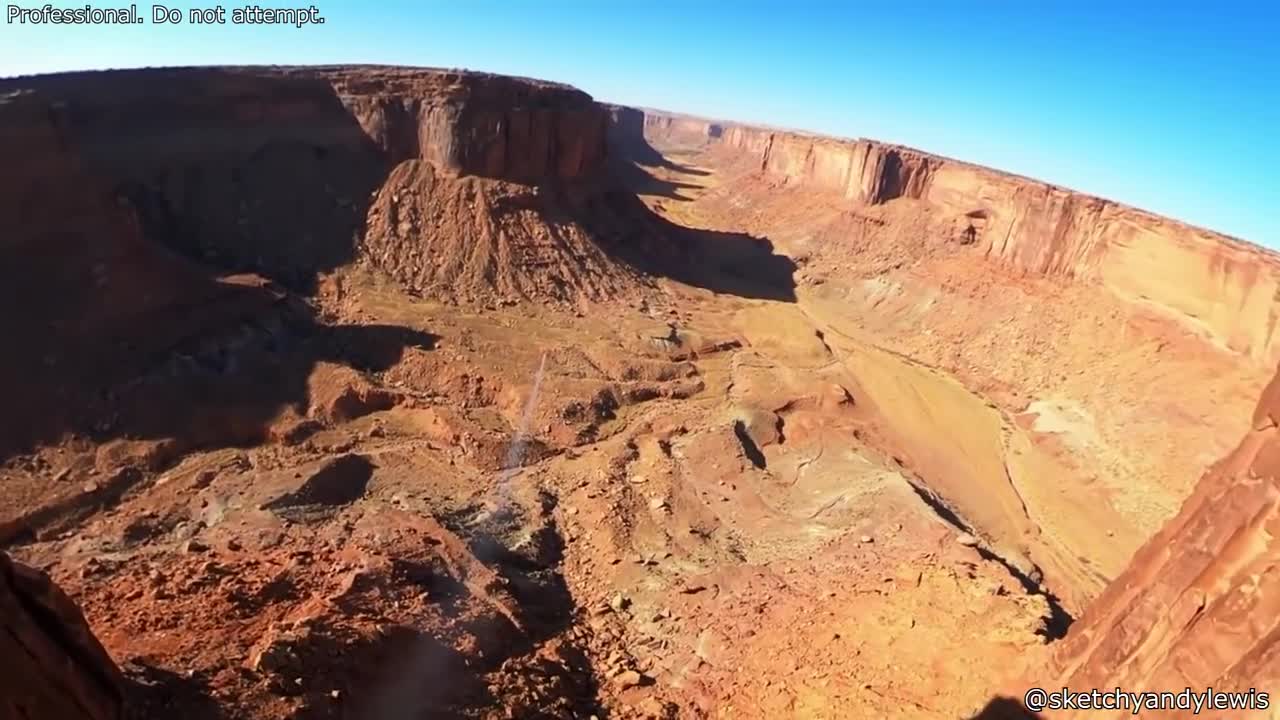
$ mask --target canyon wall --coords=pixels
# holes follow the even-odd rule
[[[1246,692],[1253,689],[1270,693],[1271,712],[1219,714],[1223,717],[1276,717],[1280,679],[1280,379],[1279,373],[1265,389],[1253,417],[1252,428],[1228,456],[1210,468],[1179,512],[1136,553],[1128,566],[1090,606],[1058,646],[1048,667],[1027,678],[1024,687],[1088,689],[1121,687],[1129,691],[1178,691],[1185,688]],[[1133,717],[1132,711],[1106,713],[1094,710],[1060,717]],[[1160,717],[1191,717],[1191,712],[1164,714]]]
[[[647,137],[656,137],[671,141],[693,143],[722,139],[725,126],[720,123],[696,117],[642,110],[641,128]]]
[[[291,286],[305,289],[316,274],[350,261],[362,230],[369,199],[393,166],[406,159],[425,159],[444,171],[531,183],[585,178],[604,166],[607,112],[584,93],[565,86],[507,77],[431,70],[347,67],[343,68],[192,68],[62,74],[0,81],[0,96],[16,101],[0,105],[0,115],[16,104],[44,108],[0,120],[11,127],[34,123],[20,132],[52,132],[109,194],[134,208],[148,237],[224,270],[259,273]],[[37,154],[16,146],[6,150],[11,173],[23,178],[44,160]]]
[[[297,71],[306,74],[317,74],[328,80],[362,128],[387,153],[392,163],[419,157],[446,171],[526,182],[537,182],[553,178],[572,179],[589,175],[603,166],[608,112],[585,93],[569,86],[528,79],[475,73],[435,72],[392,68],[361,72],[348,68]]]
[[[319,275],[349,263],[361,253],[369,209],[391,172],[401,161],[430,161],[442,175],[479,175],[524,183],[568,182],[589,177],[603,167],[608,112],[582,92],[559,85],[497,76],[417,69],[350,67],[342,68],[187,68],[74,73],[0,80],[0,156],[6,160],[0,186],[0,299],[9,311],[0,318],[0,332],[14,350],[0,358],[0,393],[10,410],[0,420],[0,456],[55,439],[64,428],[85,428],[92,417],[116,404],[108,388],[165,361],[177,346],[261,320],[281,302],[280,285],[303,292],[314,291]]]
[[[91,407],[111,405],[102,389],[130,377],[186,338],[218,332],[272,306],[277,299],[260,278],[237,277],[218,278],[144,235],[138,212],[107,183],[87,169],[85,159],[59,127],[49,104],[27,93],[0,98],[0,153],[7,159],[6,172],[0,174],[0,282],[0,331],[11,351],[0,355],[0,393],[9,411],[0,416],[0,456],[56,437],[60,429],[78,424]]]
[[[659,146],[705,144],[741,165],[781,184],[834,194],[852,203],[876,204],[902,198],[928,202],[954,215],[965,241],[1010,270],[1098,283],[1121,298],[1166,315],[1219,346],[1267,365],[1280,360],[1280,339],[1274,329],[1280,312],[1280,255],[1236,239],[1082,193],[907,148],[864,139],[846,140],[772,129],[728,124],[647,110],[640,126],[646,139]],[[634,132],[635,121],[614,131]]]

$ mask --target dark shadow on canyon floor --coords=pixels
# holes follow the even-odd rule
[[[671,160],[646,140],[642,139],[636,142],[615,145],[612,149],[615,157],[625,160],[646,168],[659,168],[668,170],[691,177],[705,177],[711,175],[710,171],[703,170]]]
[[[688,176],[701,177],[712,175],[710,171],[704,170],[680,163],[672,161],[664,157],[663,167]]]
[[[668,278],[694,287],[747,298],[795,302],[795,263],[788,257],[776,254],[769,239],[748,234],[687,227],[672,222],[654,212],[642,202],[633,189],[612,180],[604,189],[546,185],[537,192],[503,199],[494,209],[499,214],[518,209],[537,212],[550,228],[568,222],[578,222],[589,232],[599,248],[612,258],[647,276]]]
[[[693,199],[680,191],[702,188],[696,181],[658,178],[649,168],[665,168],[692,180],[710,173],[672,162],[643,136],[643,114],[614,123],[610,137],[610,167],[614,180],[607,190],[588,200],[586,212],[581,214],[596,233],[602,247],[644,273],[665,277],[715,292],[745,297],[795,302],[795,264],[790,258],[775,253],[771,240],[747,234],[681,226],[650,210],[637,196],[648,195],[681,202]]]
[[[272,438],[273,428],[289,435],[291,426],[278,427],[282,413],[292,412],[299,430],[314,431],[324,423],[307,419],[316,391],[323,393],[336,408],[371,402],[376,410],[393,402],[345,384],[359,375],[341,376],[343,367],[362,372],[379,372],[396,364],[407,349],[433,350],[437,335],[396,326],[326,326],[306,315],[282,313],[256,318],[212,336],[195,338],[150,359],[153,363],[130,366],[137,372],[126,382],[103,386],[89,382],[65,394],[66,400],[46,409],[37,405],[22,417],[24,434],[6,434],[3,449],[13,454],[72,433],[102,446],[120,438],[133,442],[122,451],[123,468],[97,476],[92,492],[66,494],[63,490],[20,515],[0,521],[0,545],[27,542],[61,528],[74,526],[78,518],[115,505],[150,472],[164,470],[190,451],[257,445]],[[49,378],[45,387],[65,391],[77,377]],[[335,367],[314,375],[321,363]]]
[[[710,172],[694,168],[672,161],[649,142],[644,133],[645,112],[633,108],[615,107],[613,111],[613,121],[610,126],[608,136],[609,153],[612,158],[619,159],[649,168],[662,168],[693,176],[708,176]]]
[[[613,159],[610,163],[612,174],[629,189],[636,193],[660,197],[670,200],[681,201],[690,201],[691,197],[681,193],[681,190],[697,189],[701,187],[695,183],[691,183],[660,179],[642,165],[638,163]]]
[[[256,272],[296,291],[311,292],[318,274],[350,262],[363,227],[370,198],[390,169],[387,153],[370,138],[325,78],[260,69],[244,71],[216,68],[162,68],[124,72],[72,73],[0,81],[0,95],[17,92],[22,100],[0,106],[0,119],[31,132],[22,145],[6,149],[8,182],[30,204],[60,203],[72,211],[56,225],[32,212],[4,206],[3,219],[16,219],[21,231],[51,235],[59,225],[68,232],[92,205],[88,198],[54,199],[38,183],[62,184],[61,192],[109,195],[150,240],[223,272]]]
[[[107,73],[72,73],[0,81],[0,123],[16,131],[0,135],[0,152],[8,161],[0,183],[0,307],[0,334],[13,351],[0,356],[0,393],[9,407],[0,423],[0,460],[73,434],[95,440],[165,438],[181,449],[253,442],[263,435],[266,423],[286,407],[307,407],[309,373],[320,362],[335,362],[373,373],[395,363],[405,347],[431,348],[435,337],[409,329],[383,326],[329,326],[289,291],[313,293],[321,274],[354,261],[370,198],[389,170],[389,160],[323,78],[261,70],[243,72],[213,68],[186,68]]]
[[[212,697],[204,679],[199,677],[184,677],[165,669],[136,662],[130,662],[123,665],[122,670],[126,679],[126,720],[150,720],[163,717],[179,717],[192,720],[224,720],[227,716],[216,700]]]
[[[590,201],[596,208],[588,214],[601,244],[607,251],[646,274],[664,277],[714,292],[748,298],[795,302],[795,275],[797,267],[789,257],[775,253],[773,243],[766,238],[748,234],[682,226],[655,213],[643,204],[632,188],[619,188],[602,193]]]
[[[1029,710],[1018,700],[1012,698],[999,696],[990,700],[977,715],[972,716],[969,720],[1040,720],[1043,716]]]

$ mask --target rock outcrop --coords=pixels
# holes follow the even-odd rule
[[[626,217],[614,219],[607,209],[588,210],[571,194],[480,177],[452,177],[435,164],[415,159],[404,161],[393,169],[369,206],[362,254],[409,290],[451,302],[512,303],[524,299],[573,303],[617,297],[636,285],[635,271],[609,254],[617,249],[616,235],[594,220],[612,220],[614,225],[625,227]]]
[[[320,276],[364,257],[417,290],[485,302],[550,293],[567,299],[607,296],[632,282],[599,248],[573,218],[552,218],[563,186],[596,187],[586,181],[605,166],[608,111],[579,90],[542,81],[442,70],[371,67],[272,68],[178,68],[72,73],[0,80],[0,153],[7,161],[0,186],[0,298],[7,309],[0,331],[16,351],[0,359],[0,391],[12,409],[0,423],[0,455],[57,437],[67,427],[98,423],[87,404],[115,411],[106,388],[166,363],[183,343],[258,323],[282,301],[284,290],[313,293]],[[449,218],[416,213],[444,209]],[[497,197],[502,207],[475,207]],[[465,240],[442,246],[436,238]]]
[[[1252,428],[1228,456],[1211,467],[1180,511],[1136,553],[1126,570],[1105,589],[1057,647],[1048,666],[1029,676],[1025,685],[1053,689],[1122,688],[1130,692],[1191,690],[1247,693],[1252,689],[1270,694],[1271,707],[1276,707],[1280,674],[1280,380],[1279,373],[1266,388],[1254,414]],[[1048,713],[1048,717],[1133,717],[1131,710],[1108,714],[1093,710],[1076,715]],[[1217,715],[1221,717],[1276,717],[1265,712]],[[1160,717],[1192,717],[1190,711]]]
[[[65,720],[117,720],[123,716],[122,678],[114,663],[90,630],[76,604],[43,573],[10,559],[7,554],[0,552],[0,634],[0,654],[5,672],[0,673],[0,720],[24,720],[38,718]]]
[[[879,204],[902,198],[932,203],[959,219],[964,242],[1010,270],[1099,284],[1126,301],[1161,312],[1221,347],[1267,365],[1280,360],[1280,335],[1274,331],[1280,316],[1280,256],[1248,243],[1086,194],[908,148],[865,139],[845,140],[775,129],[728,124],[647,110],[642,123],[615,124],[614,133],[634,133],[638,124],[649,141],[670,145],[701,143],[734,155],[741,165],[785,185],[837,195],[852,203]]]
[[[134,208],[148,237],[187,255],[229,270],[260,273],[292,287],[308,287],[316,274],[350,261],[363,228],[369,198],[392,168],[404,160],[424,159],[443,171],[527,183],[585,178],[603,166],[608,112],[584,93],[570,87],[503,76],[404,68],[323,67],[319,68],[186,68],[63,74],[0,81],[0,97],[7,98],[0,123],[11,125],[9,105],[39,106],[22,133],[54,133],[118,201]],[[11,152],[11,174],[22,179],[43,161],[43,154],[18,147]]]
[[[431,72],[393,68],[368,73],[343,68],[330,71],[320,70],[368,135],[387,153],[391,164],[414,158],[426,159],[437,167],[453,172],[521,182],[581,178],[599,170],[604,160],[608,113],[587,94],[569,86],[505,76],[454,72]]]

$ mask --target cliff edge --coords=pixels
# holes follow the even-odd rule
[[[1027,686],[1081,690],[1119,687],[1131,692],[1213,688],[1217,692],[1247,692],[1252,689],[1273,694],[1280,685],[1280,372],[1265,389],[1254,414],[1252,428],[1228,456],[1211,467],[1176,516],[1139,549],[1127,567],[1092,604],[1057,647],[1047,667],[1029,677]],[[1106,714],[1096,711],[1047,715],[1051,717],[1132,717],[1130,710]],[[1263,711],[1237,711],[1220,717],[1276,717]],[[1160,717],[1192,717],[1190,711]]]

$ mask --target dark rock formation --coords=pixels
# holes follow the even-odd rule
[[[122,679],[116,666],[88,627],[80,610],[45,574],[11,559],[0,551],[0,659],[0,720],[116,720],[123,717]]]

